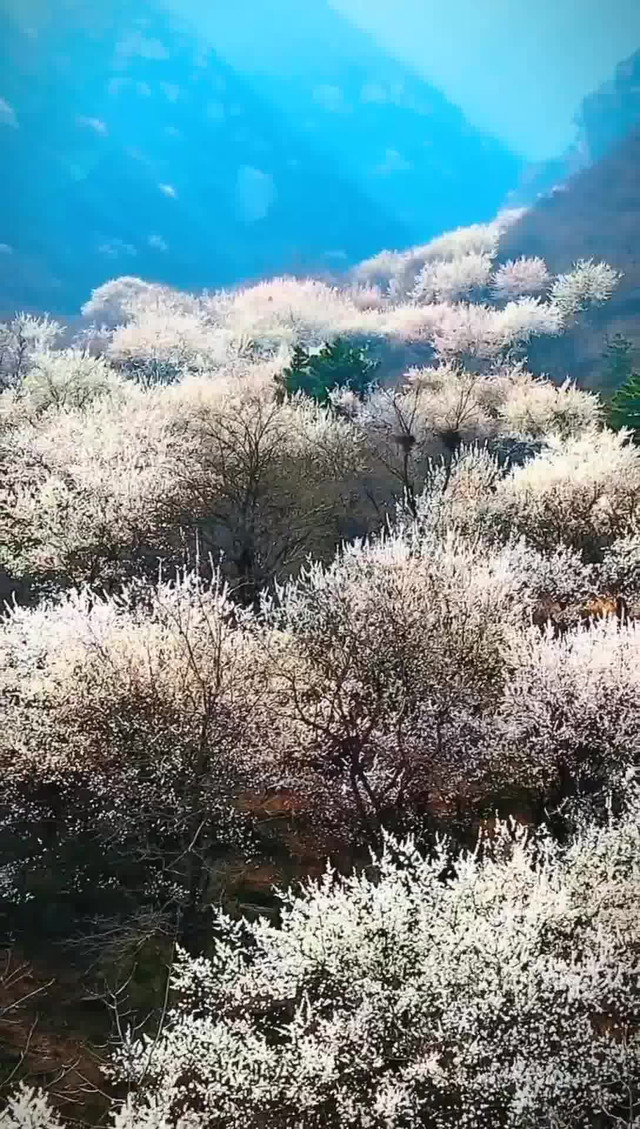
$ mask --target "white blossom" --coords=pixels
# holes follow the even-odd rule
[[[570,316],[590,306],[602,304],[610,298],[621,277],[621,273],[602,262],[596,262],[591,259],[581,259],[574,266],[572,271],[558,276],[552,285],[550,298],[564,316]]]

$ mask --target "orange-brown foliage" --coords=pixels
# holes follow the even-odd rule
[[[624,622],[628,617],[628,607],[624,596],[602,595],[592,599],[580,608],[580,618],[583,622],[593,619],[601,619],[608,615],[615,615],[619,622]]]

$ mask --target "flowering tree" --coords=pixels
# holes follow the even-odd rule
[[[0,324],[0,387],[9,388],[17,385],[28,370],[33,355],[50,347],[61,335],[61,326],[47,317],[38,318],[25,314],[19,314],[9,322]]]
[[[163,912],[189,945],[196,944],[202,905],[206,903],[210,866],[232,846],[245,845],[247,820],[236,811],[234,797],[262,774],[255,739],[263,679],[255,650],[242,627],[243,613],[230,603],[219,583],[206,585],[187,573],[175,583],[131,584],[119,597],[99,598],[85,588],[28,610],[16,607],[1,625],[0,654],[3,688],[1,823],[6,863],[12,862],[13,897],[38,909],[39,882],[48,891],[50,918],[55,910],[65,922],[98,912],[116,920],[145,906]]]
[[[523,618],[523,585],[512,564],[510,549],[495,553],[451,535],[440,539],[415,531],[347,549],[327,570],[315,566],[264,607],[272,633],[265,641],[267,667],[273,671],[273,715],[278,721],[283,775],[307,791],[316,821],[326,818],[345,835],[352,824],[358,835],[377,843],[382,826],[396,826],[417,811],[425,812],[433,796],[453,795],[470,782],[490,777],[489,719],[501,692],[502,650],[510,624]]]
[[[116,1073],[127,1080],[131,1095],[113,1117],[113,1129],[153,1129],[160,1125],[212,1129],[264,1126],[309,1129],[381,1129],[534,1126],[566,1129],[637,1124],[640,1095],[640,1048],[638,1044],[638,914],[628,912],[639,896],[640,812],[636,799],[620,821],[585,829],[562,851],[543,835],[528,841],[525,830],[500,826],[484,852],[458,854],[452,867],[445,842],[426,860],[409,841],[388,840],[371,877],[338,878],[331,871],[297,897],[285,897],[280,929],[264,923],[238,925],[218,916],[215,956],[194,961],[181,952],[172,976],[177,999],[158,1038],[130,1039],[117,1056]],[[11,1103],[7,1129],[58,1129],[55,1115],[46,1121],[37,1096],[23,1092]]]

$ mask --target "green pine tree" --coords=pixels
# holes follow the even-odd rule
[[[603,356],[603,396],[608,402],[609,423],[614,429],[629,428],[635,433],[636,441],[640,441],[640,373],[634,370],[634,350],[633,343],[618,332],[611,338],[607,338]]]
[[[375,378],[379,363],[368,356],[366,349],[355,347],[345,340],[338,337],[334,342],[325,344],[319,352],[312,354],[302,346],[295,346],[291,362],[278,379],[279,390],[281,397],[301,392],[321,403],[328,403],[330,391],[337,387],[347,387],[362,397]]]
[[[607,336],[603,356],[604,365],[603,374],[605,387],[619,389],[632,374],[633,364],[633,346],[631,341],[618,333],[611,338]]]
[[[612,398],[610,416],[612,425],[615,429],[625,427],[632,429],[636,434],[636,439],[640,439],[640,372],[631,372],[624,384],[620,387]]]

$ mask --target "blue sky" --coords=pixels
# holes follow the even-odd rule
[[[530,161],[558,155],[571,141],[575,132],[571,120],[583,96],[611,77],[617,63],[640,48],[640,0],[330,0],[333,7],[375,35],[388,49],[436,85],[463,110],[471,122],[496,134]]]

